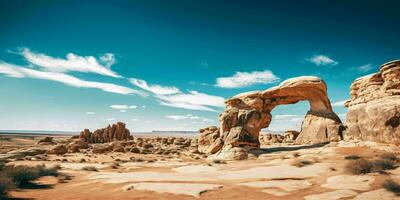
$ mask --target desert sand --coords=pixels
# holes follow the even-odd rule
[[[111,152],[95,154],[89,150],[93,147],[74,153],[68,153],[61,155],[41,153],[35,153],[35,149],[51,149],[55,144],[37,144],[41,137],[1,136],[1,158],[9,160],[8,165],[26,165],[30,166],[41,165],[51,166],[60,165],[60,175],[56,177],[43,177],[35,182],[38,187],[19,189],[10,193],[14,198],[41,199],[213,199],[305,199],[400,199],[392,193],[382,189],[383,182],[388,179],[400,180],[400,169],[388,170],[384,173],[371,173],[363,175],[353,175],[347,171],[346,166],[351,160],[344,159],[347,155],[355,155],[367,159],[374,159],[388,152],[396,154],[400,152],[400,148],[396,146],[371,142],[347,142],[343,141],[320,145],[305,145],[279,144],[262,146],[262,152],[257,156],[250,156],[247,160],[231,161],[209,160],[204,154],[197,152],[191,152],[182,147],[180,154],[161,155],[153,153]],[[54,137],[54,143],[60,143],[69,139],[68,137]],[[307,160],[311,162],[307,165],[300,167],[295,164],[300,160]],[[94,167],[96,171],[83,170],[89,166]],[[18,157],[18,152],[26,156]]]

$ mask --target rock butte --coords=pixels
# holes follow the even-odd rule
[[[337,141],[343,138],[342,133],[344,127],[339,118],[333,111],[327,93],[327,87],[324,81],[317,77],[311,76],[305,76],[285,80],[278,86],[262,91],[256,91],[239,94],[225,101],[226,108],[220,115],[220,127],[210,127],[200,130],[200,134],[198,143],[200,152],[211,154],[215,154],[214,158],[233,160],[246,159],[248,150],[258,149],[260,147],[259,136],[261,129],[268,127],[272,118],[271,112],[276,106],[296,103],[300,101],[309,101],[310,105],[310,109],[306,115],[300,133],[296,139],[295,143],[319,143],[333,141]]]
[[[93,133],[88,130],[90,129],[85,129],[80,133],[79,138],[85,142],[92,143],[106,143],[116,141],[126,140],[130,140],[134,138],[131,135],[129,130],[125,128],[125,124],[121,122],[117,122],[116,124],[110,125],[108,127],[100,129],[95,130]]]
[[[346,102],[345,105],[348,109],[348,113],[346,117],[346,123],[347,129],[345,132],[345,139],[350,140],[365,140],[385,143],[400,144],[400,63],[400,59],[383,64],[380,68],[379,72],[356,79],[351,85],[350,90],[351,99]]]
[[[260,133],[261,129],[268,127],[272,118],[271,112],[276,106],[296,103],[300,101],[309,101],[310,107],[301,126],[301,132],[297,135],[290,136],[298,144],[314,144],[342,140],[367,140],[377,142],[400,144],[400,60],[395,60],[382,65],[379,72],[356,79],[350,87],[351,99],[344,104],[349,110],[346,119],[346,126],[343,126],[341,120],[333,111],[327,93],[327,87],[324,81],[314,76],[306,76],[289,79],[284,81],[279,85],[263,91],[253,91],[239,94],[225,101],[226,107],[219,117],[219,127],[213,126],[205,128],[199,130],[198,150],[203,153],[212,154],[211,158],[230,160],[246,159],[250,151],[260,148]],[[267,142],[274,141],[273,136],[264,136],[261,140]]]

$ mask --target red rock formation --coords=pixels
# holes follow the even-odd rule
[[[91,143],[106,143],[114,141],[130,140],[134,138],[131,135],[129,130],[125,128],[125,124],[121,122],[117,122],[117,124],[109,125],[108,127],[95,130],[92,134],[88,129],[84,129],[81,133],[79,137],[81,139],[86,142]]]
[[[203,130],[199,139],[199,151],[205,153],[212,153],[219,150],[215,156],[222,159],[229,158],[245,158],[248,156],[242,156],[243,151],[236,148],[248,149],[258,149],[260,144],[259,141],[259,134],[262,129],[268,127],[272,118],[271,112],[276,106],[288,104],[293,104],[305,100],[309,101],[310,105],[310,111],[308,112],[302,125],[302,129],[296,140],[297,143],[318,143],[330,141],[335,141],[341,139],[341,133],[343,127],[339,118],[333,111],[327,95],[327,88],[325,82],[319,78],[310,76],[290,79],[283,82],[278,86],[262,91],[257,91],[244,93],[234,96],[226,101],[226,109],[220,116],[220,126],[219,131],[208,132]],[[224,143],[222,146],[218,144],[220,140]],[[234,147],[235,151],[229,151]]]
[[[346,118],[346,122],[347,130],[345,131],[344,138],[348,140],[352,139],[359,140],[366,140],[385,143],[400,144],[400,63],[400,59],[383,64],[380,68],[379,72],[356,79],[351,85],[350,90],[351,99],[346,102],[344,106],[348,107],[348,112]]]

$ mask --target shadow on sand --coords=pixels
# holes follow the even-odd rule
[[[322,143],[310,145],[292,146],[275,147],[267,148],[260,148],[259,150],[251,151],[251,153],[257,156],[264,154],[272,153],[276,152],[293,151],[304,149],[318,148],[326,145],[330,143],[328,142],[324,143]]]

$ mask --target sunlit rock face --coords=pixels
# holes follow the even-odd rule
[[[220,125],[219,129],[212,128],[212,134],[202,128],[199,139],[199,151],[205,153],[216,153],[215,157],[223,159],[227,157],[238,159],[248,158],[242,154],[244,150],[258,149],[260,145],[259,140],[259,134],[262,129],[268,127],[272,118],[271,112],[276,106],[281,105],[292,104],[306,100],[310,102],[310,111],[308,112],[302,125],[302,130],[296,139],[296,143],[318,143],[341,139],[341,133],[343,127],[339,118],[333,111],[327,95],[327,88],[325,82],[318,77],[310,76],[306,76],[289,79],[283,82],[278,86],[262,91],[256,91],[239,94],[225,101],[226,108],[220,115]],[[235,151],[230,152],[231,148]]]
[[[379,72],[356,79],[351,85],[350,90],[351,99],[346,102],[345,105],[349,110],[346,119],[346,124],[347,128],[344,135],[345,139],[367,140],[371,141],[396,144],[400,144],[400,59],[383,64],[380,68]]]
[[[116,141],[129,140],[134,138],[130,135],[130,131],[126,128],[124,123],[120,122],[115,123],[117,124],[109,125],[108,127],[100,129],[95,130],[93,133],[86,129],[80,133],[79,138],[85,142],[92,143],[106,143]]]

